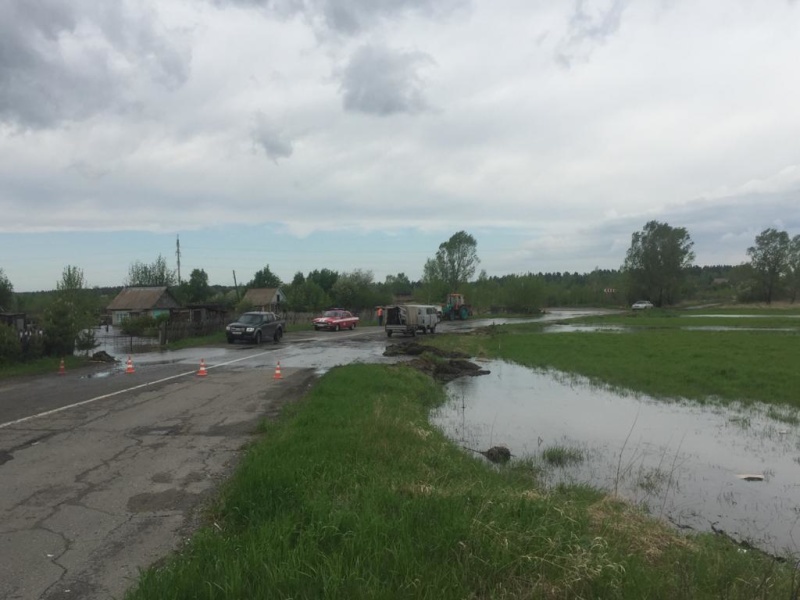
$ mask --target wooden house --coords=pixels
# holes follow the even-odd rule
[[[281,288],[255,288],[247,290],[242,300],[243,303],[249,303],[253,308],[253,310],[278,312],[283,309],[285,302],[285,296]]]
[[[129,287],[122,290],[107,307],[107,311],[111,313],[111,324],[118,325],[128,318],[144,316],[158,317],[165,314],[170,315],[181,307],[179,303],[165,285],[158,287]]]

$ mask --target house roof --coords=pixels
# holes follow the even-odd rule
[[[252,303],[252,305],[257,306],[268,305],[276,303],[275,300],[280,288],[255,288],[247,290],[242,300]]]
[[[170,292],[166,286],[158,287],[138,287],[124,288],[107,307],[107,310],[148,310],[160,308],[179,308],[180,305]]]

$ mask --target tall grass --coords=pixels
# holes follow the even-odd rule
[[[128,599],[317,598],[343,599],[404,598],[718,598],[791,597],[793,571],[754,553],[743,554],[723,540],[707,536],[687,539],[584,486],[544,492],[535,488],[535,473],[525,461],[496,472],[449,442],[426,421],[429,409],[442,401],[442,389],[426,377],[404,366],[354,365],[330,371],[299,405],[295,405],[279,422],[265,426],[262,438],[249,448],[240,467],[210,513],[209,522],[176,557],[144,572]]]
[[[13,377],[35,375],[41,375],[54,374],[58,373],[61,357],[43,357],[32,361],[23,363],[4,363],[0,364],[0,380]],[[68,372],[73,369],[83,368],[92,363],[85,356],[66,356],[64,359],[66,372]]]

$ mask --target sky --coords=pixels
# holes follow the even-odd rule
[[[80,267],[89,286],[123,286],[132,262],[153,263],[160,254],[176,269],[176,243],[180,239],[182,279],[194,269],[205,269],[211,284],[244,283],[266,265],[285,281],[314,269],[371,270],[377,281],[401,272],[416,281],[440,244],[462,229],[475,237],[481,269],[492,275],[620,268],[633,234],[652,219],[688,229],[699,265],[741,264],[759,232],[771,227],[800,235],[800,0],[140,0],[3,0],[0,4],[0,267],[18,292],[53,289],[67,265]]]

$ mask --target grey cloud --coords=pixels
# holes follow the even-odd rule
[[[717,264],[738,264],[745,260],[745,252],[748,246],[752,245],[756,235],[765,228],[774,227],[788,231],[791,236],[800,232],[800,213],[796,208],[800,203],[800,190],[779,193],[745,194],[711,200],[699,199],[688,203],[666,207],[658,212],[628,216],[609,221],[605,221],[586,231],[586,235],[591,238],[615,240],[628,249],[632,233],[641,230],[649,220],[665,222],[674,227],[685,227],[695,243],[696,263],[700,265]]]
[[[385,19],[390,19],[406,13],[414,13],[431,18],[442,18],[470,4],[470,0],[213,0],[217,6],[231,5],[248,8],[260,8],[281,18],[286,18],[297,15],[302,15],[314,24],[339,34],[350,35],[358,33]]]
[[[384,47],[368,45],[360,48],[355,52],[341,74],[341,89],[343,93],[343,103],[346,110],[384,116],[399,113],[415,114],[424,110],[428,107],[423,95],[422,80],[419,73],[420,69],[434,63],[426,53],[393,51]]]
[[[592,50],[597,44],[601,44],[619,29],[623,12],[626,8],[627,0],[574,0],[573,12],[570,18],[568,30],[556,47],[556,61],[565,68],[569,68],[576,62],[588,59]]]
[[[24,127],[52,127],[66,120],[80,120],[106,110],[127,108],[136,102],[129,90],[140,78],[171,89],[180,85],[188,78],[188,55],[175,40],[159,29],[154,16],[134,3],[116,2],[98,3],[81,0],[7,0],[0,4],[0,121]]]
[[[276,165],[279,158],[287,158],[291,156],[293,152],[293,146],[291,141],[287,139],[284,133],[267,119],[263,114],[256,115],[256,123],[252,133],[252,138],[256,146],[262,150]]]

